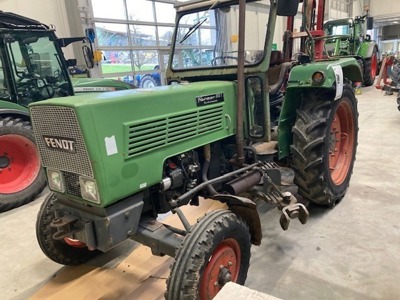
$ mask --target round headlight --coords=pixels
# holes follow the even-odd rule
[[[312,80],[314,84],[322,84],[324,82],[325,78],[324,73],[320,71],[315,72],[312,76]]]

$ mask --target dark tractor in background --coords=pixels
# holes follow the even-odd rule
[[[53,28],[34,20],[11,13],[0,11],[0,212],[6,211],[32,201],[45,188],[45,177],[36,147],[31,125],[31,120],[27,106],[31,103],[48,99],[73,96],[77,92],[109,91],[130,88],[128,84],[121,82],[106,80],[80,79],[72,83],[68,71],[68,67],[73,66],[76,60],[66,60],[61,49],[73,42],[86,42],[86,37],[58,39]],[[90,63],[92,56],[89,46],[83,45],[86,60]],[[42,121],[46,122],[45,116]]]

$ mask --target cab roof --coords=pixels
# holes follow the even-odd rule
[[[11,12],[4,12],[0,10],[0,29],[25,29],[46,30],[44,31],[50,30],[48,26],[36,20],[25,17]]]

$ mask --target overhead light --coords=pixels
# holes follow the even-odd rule
[[[398,24],[400,22],[396,21],[393,21],[393,24]]]

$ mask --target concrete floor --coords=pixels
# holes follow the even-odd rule
[[[399,269],[400,251],[400,228],[398,223],[400,208],[400,185],[396,183],[400,176],[400,156],[398,152],[400,148],[400,113],[397,109],[396,96],[386,96],[373,87],[362,89],[363,94],[358,96],[359,104],[359,142],[355,167],[350,187],[346,196],[341,203],[332,210],[312,207],[310,221],[305,225],[300,225],[297,220],[293,220],[288,231],[282,231],[279,226],[279,212],[266,205],[259,206],[264,238],[261,246],[252,248],[252,257],[246,286],[282,299],[302,299],[307,300],[320,299],[398,299],[400,294],[400,273]],[[1,241],[0,250],[0,299],[27,299],[37,291],[58,271],[64,267],[49,260],[42,253],[36,241],[35,232],[36,215],[45,194],[46,189],[37,200],[25,206],[0,214]],[[119,258],[128,255],[133,246],[133,242],[121,246],[108,256],[102,257],[102,265],[108,260],[115,264]]]

